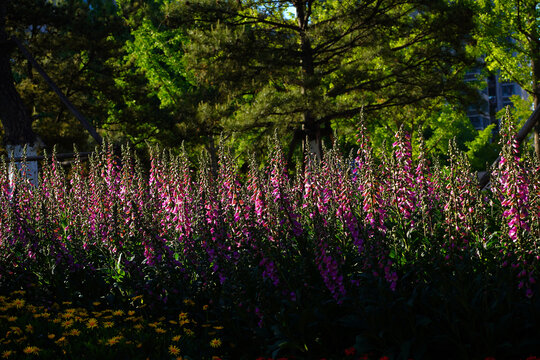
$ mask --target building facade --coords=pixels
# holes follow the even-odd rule
[[[493,123],[498,125],[499,121],[496,116],[497,112],[509,105],[512,105],[510,97],[514,95],[518,95],[525,99],[529,95],[515,82],[502,81],[499,76],[494,74],[481,78],[481,69],[476,69],[468,72],[465,76],[465,81],[477,81],[480,77],[485,84],[480,93],[481,97],[479,104],[470,106],[467,111],[467,115],[471,121],[474,128],[478,130],[482,130]]]

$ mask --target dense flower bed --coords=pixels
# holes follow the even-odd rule
[[[252,160],[248,173],[240,175],[228,150],[220,148],[218,168],[213,172],[204,153],[196,173],[184,154],[152,150],[148,173],[127,148],[117,157],[110,146],[104,146],[86,165],[77,159],[68,174],[55,159],[43,165],[39,186],[33,187],[22,175],[11,179],[6,162],[0,169],[0,283],[3,292],[24,289],[36,283],[41,300],[51,296],[88,305],[100,299],[113,306],[127,306],[131,297],[143,296],[151,313],[177,312],[187,298],[214,305],[214,316],[226,325],[234,345],[226,350],[233,354],[289,354],[312,359],[320,352],[341,353],[353,344],[358,351],[391,349],[392,354],[414,355],[419,358],[441,344],[459,343],[457,351],[484,356],[489,350],[488,344],[472,346],[473,339],[481,337],[495,346],[503,346],[500,329],[484,329],[482,322],[496,326],[502,315],[498,311],[517,311],[505,324],[522,321],[523,331],[535,335],[526,323],[528,314],[539,315],[536,299],[540,232],[540,165],[532,159],[521,157],[510,121],[502,129],[503,151],[488,191],[481,191],[465,157],[452,144],[447,167],[429,163],[423,149],[413,158],[408,134],[397,132],[391,156],[375,160],[365,129],[359,128],[358,152],[351,159],[342,156],[336,146],[326,151],[321,161],[306,155],[303,168],[298,168],[294,179],[289,177],[277,139],[271,147],[268,165],[260,167]],[[442,323],[464,318],[478,324],[457,324],[455,329],[442,329]],[[438,312],[441,305],[453,314]],[[518,348],[528,351],[533,344]]]

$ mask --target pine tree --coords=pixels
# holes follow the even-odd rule
[[[379,0],[360,1],[316,0],[273,1],[247,0],[192,0],[169,3],[165,19],[169,27],[188,27],[189,40],[184,46],[186,66],[192,73],[198,86],[210,88],[215,96],[199,106],[199,116],[219,118],[224,130],[265,134],[275,129],[288,138],[293,150],[305,137],[310,151],[320,157],[322,139],[330,135],[338,122],[358,115],[362,108],[367,111],[406,106],[427,99],[461,96],[458,89],[462,88],[461,74],[470,60],[465,50],[466,41],[472,25],[470,8],[467,2]]]

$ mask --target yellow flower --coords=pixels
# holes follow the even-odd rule
[[[19,336],[22,335],[23,332],[22,331],[19,327],[11,326],[10,327],[11,331],[7,332],[9,333],[7,334],[12,333]]]
[[[169,320],[169,323],[175,325],[177,324],[177,322],[173,320]]]
[[[190,329],[184,328],[184,333],[188,336],[194,336],[194,331]]]
[[[210,346],[214,348],[216,348],[220,347],[222,343],[220,339],[212,339],[210,342]]]
[[[173,337],[172,336],[172,341],[177,342],[180,340],[181,336],[182,335],[177,335]]]
[[[202,309],[205,311],[208,310],[209,306],[208,305],[204,305]]]
[[[69,335],[74,336],[79,336],[81,332],[79,331],[81,330],[75,329],[71,329],[71,332],[70,330]]]
[[[120,316],[124,315],[124,312],[121,310],[117,310],[112,313],[114,316]]]
[[[92,318],[88,320],[87,325],[86,323],[87,328],[92,329],[98,327],[98,320],[94,318]]]
[[[222,330],[223,328],[223,326],[214,326],[213,328],[216,330]]]
[[[192,300],[188,299],[184,299],[183,301],[185,305],[192,306],[196,305],[195,304]]]
[[[92,306],[98,306],[102,303],[96,301],[96,302],[91,303],[94,305]]]
[[[34,331],[33,326],[31,324],[27,324],[25,327],[25,331],[29,333],[33,333]]]
[[[11,355],[15,353],[14,352],[13,350],[6,350],[2,352],[2,358],[6,359],[7,358],[11,356]]]
[[[60,323],[61,321],[61,319],[60,318],[56,318],[51,321],[56,324],[56,323]]]
[[[27,337],[25,336],[22,337],[17,339],[15,339],[15,342],[19,344],[25,342],[27,339]]]
[[[129,310],[128,313],[129,316],[131,316],[135,315],[136,312],[133,310]]]
[[[67,341],[66,337],[63,336],[61,337],[56,341],[55,342],[56,344],[60,346],[64,346],[67,342]]]
[[[8,322],[15,322],[17,319],[17,317],[15,316],[11,316],[7,318]]]
[[[167,318],[165,317],[161,317],[157,320],[161,322],[165,320]]]
[[[134,328],[138,330],[139,330],[143,329],[143,325],[141,324],[138,324],[134,325]]]
[[[17,291],[13,291],[11,294],[12,296],[15,295],[25,295],[26,291],[22,290],[15,290]]]
[[[46,312],[44,313],[43,314],[42,312],[41,317],[45,318],[49,318],[50,317],[50,313]]]
[[[106,345],[111,346],[115,345],[115,344],[119,343],[119,341],[123,338],[120,336],[116,336],[107,340]]]
[[[64,301],[66,302],[62,302],[62,304],[68,306],[68,305],[72,305],[72,302],[68,301]]]
[[[169,353],[172,355],[178,355],[180,353],[180,349],[177,347],[173,345],[171,345],[167,348],[169,349]]]
[[[110,322],[111,321],[107,322],[104,322],[104,327],[106,328],[110,328],[114,326],[114,322]]]
[[[21,309],[25,304],[25,300],[23,299],[16,299],[12,301],[12,306],[14,306],[18,309]]]
[[[28,346],[22,351],[26,354],[30,354],[34,355],[39,353],[40,349],[38,347],[34,346]]]
[[[74,321],[71,319],[69,319],[67,320],[63,322],[62,322],[61,326],[64,328],[68,329],[69,328],[73,325]]]
[[[48,338],[52,340],[53,339],[55,338],[55,334],[51,333],[52,334],[48,334]]]
[[[161,334],[163,334],[167,332],[167,331],[161,328],[157,327],[158,328],[155,328],[156,333]]]

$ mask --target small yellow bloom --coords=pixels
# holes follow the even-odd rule
[[[81,330],[75,329],[71,329],[69,333],[69,335],[74,336],[79,336],[81,332],[79,331]]]
[[[19,336],[22,335],[23,331],[18,327],[14,326],[10,326],[11,331],[8,331],[8,334],[12,333]]]
[[[214,348],[216,348],[220,347],[222,343],[221,340],[216,338],[217,339],[212,339],[210,342],[210,346]]]
[[[184,333],[188,336],[194,336],[194,334],[195,334],[193,330],[185,328],[184,329]]]
[[[63,314],[60,316],[64,319],[69,319],[74,317],[74,313],[68,312]]]
[[[98,320],[94,318],[90,318],[86,324],[87,328],[91,329],[99,327],[98,326]]]
[[[6,359],[10,357],[10,356],[14,354],[14,351],[12,350],[6,350],[2,352],[2,358]]]
[[[53,339],[55,338],[55,334],[51,333],[52,334],[48,334],[48,338],[52,340]]]
[[[39,353],[40,349],[38,347],[34,346],[28,346],[22,351],[26,354],[37,355]]]
[[[27,324],[25,327],[25,331],[29,333],[33,333],[34,331],[33,326],[31,324]]]
[[[74,321],[75,320],[69,319],[67,320],[63,322],[62,322],[61,326],[64,328],[68,329],[69,328],[73,325]]]
[[[26,338],[28,337],[24,336],[23,337],[16,339],[15,340],[16,343],[19,344],[24,342],[28,339]]]
[[[60,318],[56,318],[51,321],[56,324],[61,322],[61,319]]]
[[[173,337],[172,336],[172,341],[177,342],[180,340],[181,336],[182,335],[177,335]]]
[[[11,316],[7,318],[8,322],[15,322],[17,319],[17,317],[15,316]]]
[[[123,338],[120,336],[116,336],[107,340],[106,345],[111,346],[115,345],[115,344],[119,343],[119,341]]]
[[[92,306],[98,306],[102,303],[96,301],[96,302],[91,303],[94,305]]]
[[[45,312],[41,314],[41,317],[45,318],[49,318],[50,317],[50,313],[46,312]]]
[[[161,334],[163,334],[167,332],[167,331],[161,328],[157,327],[158,328],[155,328],[156,333]]]
[[[192,306],[196,305],[195,304],[194,301],[193,301],[189,299],[184,299],[183,301],[185,305]]]
[[[209,306],[208,305],[204,305],[202,309],[205,311],[208,310]]]
[[[64,301],[66,302],[62,302],[62,304],[67,306],[72,305],[72,302],[68,301]]]
[[[124,315],[124,312],[121,310],[117,310],[112,313],[114,316],[120,316]]]
[[[180,353],[180,349],[174,345],[171,345],[167,348],[169,349],[169,353],[172,355],[178,355]]]
[[[213,328],[216,330],[221,330],[225,327],[221,326],[214,326]]]
[[[14,306],[18,309],[21,309],[25,304],[25,300],[23,299],[16,299],[12,301],[12,306]]]
[[[141,324],[138,324],[134,325],[134,328],[137,330],[141,330],[143,329],[143,325]]]
[[[56,341],[55,342],[57,345],[62,346],[66,345],[67,341],[66,337],[64,336],[61,337]]]
[[[177,324],[177,322],[173,320],[169,320],[169,323],[175,325]]]
[[[107,321],[109,322],[104,322],[104,327],[106,328],[110,328],[114,326],[114,322],[113,322]]]
[[[15,291],[14,291],[10,294],[13,295],[25,295],[26,291],[22,290],[17,290]]]
[[[128,313],[129,316],[131,316],[135,315],[136,312],[133,310],[129,310]]]

